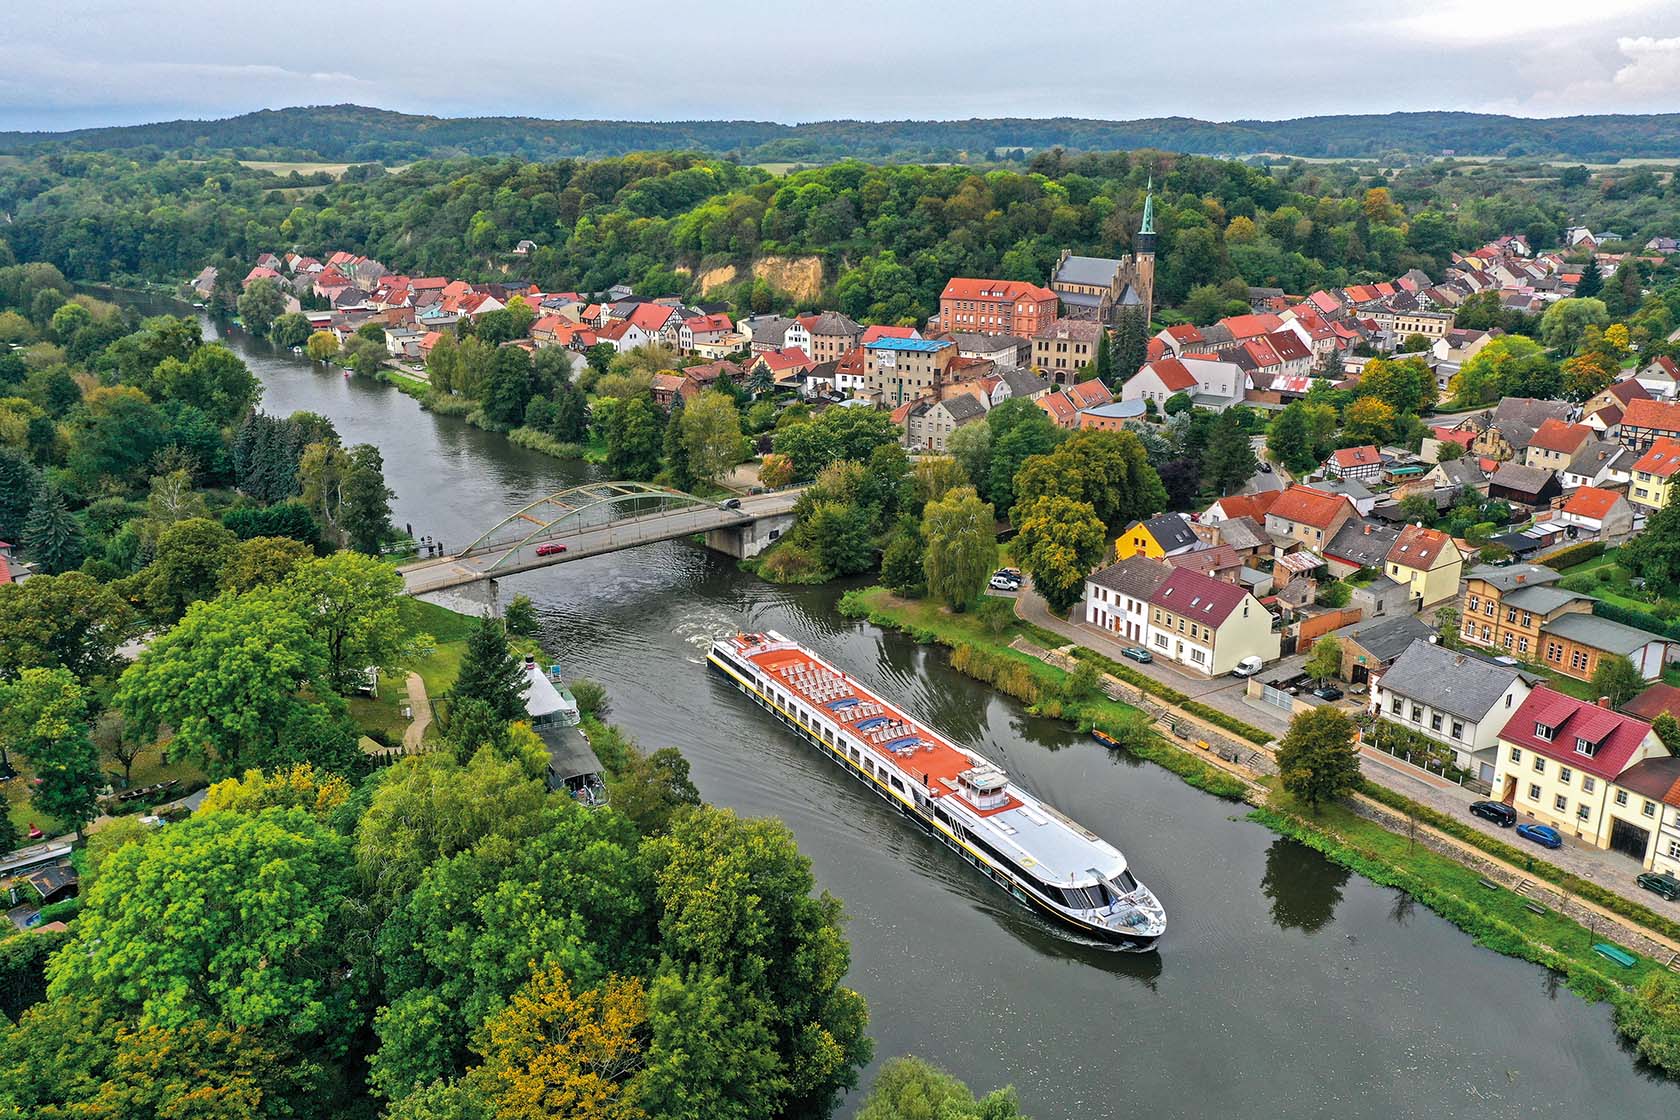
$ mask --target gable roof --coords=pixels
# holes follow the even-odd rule
[[[1622,706],[1625,713],[1647,721],[1654,721],[1657,716],[1666,712],[1680,718],[1680,688],[1663,683],[1657,683],[1650,686]]]
[[[1633,470],[1649,473],[1664,478],[1671,477],[1680,466],[1680,440],[1667,437],[1657,437],[1651,446],[1633,465]]]
[[[1494,410],[1489,421],[1491,427],[1497,427],[1506,440],[1514,446],[1525,447],[1536,431],[1548,419],[1561,419],[1567,415],[1571,406],[1564,402],[1526,398],[1504,398]]]
[[[1034,335],[1034,339],[1051,340],[1065,340],[1095,344],[1101,336],[1103,328],[1098,322],[1091,320],[1069,319],[1054,319],[1040,326]]]
[[[1543,685],[1536,687],[1500,732],[1500,739],[1608,780],[1621,772],[1652,730],[1648,723],[1563,694]],[[1574,746],[1578,737],[1597,747],[1591,754],[1579,753]],[[1554,730],[1551,740],[1541,739],[1535,733],[1536,724],[1543,724]]]
[[[1163,550],[1169,552],[1195,544],[1197,540],[1188,518],[1182,513],[1166,513],[1134,523],[1127,527],[1127,532],[1140,525],[1144,528]]]
[[[1529,446],[1564,454],[1572,455],[1594,434],[1592,429],[1584,425],[1567,423],[1555,418],[1548,418],[1536,430],[1530,440]]]
[[[810,334],[828,336],[846,336],[855,337],[863,333],[864,328],[848,316],[836,311],[824,311],[816,315],[805,317],[801,319]]]
[[[1557,609],[1568,604],[1581,601],[1595,601],[1592,596],[1564,589],[1558,586],[1549,584],[1538,584],[1521,586],[1502,595],[1502,603],[1507,606],[1515,607],[1543,618]]]
[[[1217,629],[1249,595],[1242,587],[1219,580],[1189,568],[1176,567],[1148,599],[1152,604],[1186,617],[1200,621]]]
[[[981,300],[1052,300],[1058,297],[1052,290],[1022,281],[958,277],[949,280],[940,299]]]
[[[1615,777],[1615,784],[1639,794],[1643,797],[1673,806],[1680,806],[1680,758],[1670,757],[1651,757],[1638,762]]]
[[[1553,478],[1553,472],[1543,468],[1531,467],[1510,460],[1501,463],[1490,479],[1491,485],[1502,487],[1526,495],[1538,495]]]
[[[1066,387],[1065,392],[1078,408],[1090,408],[1113,400],[1113,396],[1107,385],[1100,380],[1095,378]]]
[[[1626,655],[1641,649],[1650,643],[1668,641],[1661,636],[1587,613],[1571,612],[1545,624],[1542,629],[1544,633],[1557,636],[1603,651]]]
[[[1380,687],[1406,697],[1422,700],[1443,712],[1477,722],[1483,719],[1521,674],[1519,670],[1419,639],[1403,652],[1379,681]]]
[[[1117,259],[1069,255],[1056,266],[1052,281],[1066,283],[1097,286],[1110,286],[1123,266],[1123,262]]]
[[[1355,644],[1380,662],[1389,663],[1405,652],[1416,640],[1426,643],[1436,632],[1434,628],[1414,614],[1400,614],[1368,621],[1357,622],[1333,632],[1333,636],[1341,641]]]
[[[1652,399],[1648,390],[1637,380],[1632,377],[1622,381],[1617,382],[1607,388],[1605,392],[1623,405],[1637,399]]]
[[[1159,560],[1136,555],[1088,575],[1087,580],[1101,587],[1138,599],[1148,599],[1172,572],[1171,566]]]
[[[1171,392],[1176,392],[1192,390],[1198,385],[1197,380],[1179,358],[1169,357],[1145,364],[1134,377],[1140,376],[1147,371],[1152,371],[1165,388]]]
[[[1345,469],[1369,465],[1381,465],[1382,459],[1376,447],[1372,444],[1336,450],[1331,457],[1338,466]]]
[[[1252,494],[1227,496],[1219,499],[1209,507],[1218,506],[1226,520],[1247,517],[1262,520],[1267,512],[1281,495],[1282,491],[1273,490],[1259,492]]]
[[[1653,400],[1641,400],[1637,399],[1628,403],[1624,412],[1623,426],[1680,432],[1680,402],[1671,403]]]
[[[919,332],[915,328],[889,325],[870,325],[863,331],[858,344],[864,347],[880,340],[889,338],[908,339],[920,338]]]
[[[1251,515],[1239,517],[1228,517],[1214,527],[1219,544],[1236,549],[1255,549],[1268,545],[1268,540],[1262,522]]]
[[[1451,545],[1451,538],[1441,531],[1409,524],[1402,530],[1387,555],[1388,562],[1415,569],[1428,570]]]
[[[1619,492],[1589,486],[1584,486],[1577,489],[1561,508],[1562,512],[1595,520],[1602,520],[1623,497]]]
[[[1326,531],[1344,509],[1351,513],[1354,509],[1347,498],[1297,484],[1283,492],[1268,511],[1269,515],[1321,529]]]

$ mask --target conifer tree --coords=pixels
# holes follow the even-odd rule
[[[523,717],[526,711],[522,695],[526,683],[523,667],[510,649],[504,627],[500,620],[486,614],[469,637],[460,672],[452,692],[456,703],[469,698],[480,700],[501,720],[510,721]]]

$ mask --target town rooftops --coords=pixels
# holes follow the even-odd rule
[[[1571,406],[1565,402],[1528,398],[1504,398],[1493,411],[1490,424],[1498,429],[1513,446],[1526,447],[1534,434],[1548,419],[1561,419],[1568,414]]]
[[[1487,661],[1466,652],[1456,651],[1425,640],[1413,642],[1379,679],[1382,688],[1409,698],[1421,700],[1444,712],[1478,722],[1483,719],[1515,681],[1523,676],[1518,669]]]
[[[1620,492],[1589,486],[1584,486],[1577,489],[1561,508],[1562,512],[1594,520],[1602,520],[1622,497]]]
[[[1663,683],[1657,683],[1650,686],[1621,707],[1625,713],[1647,721],[1652,721],[1665,712],[1680,718],[1680,688]]]
[[[1553,477],[1553,472],[1539,467],[1529,467],[1512,460],[1501,463],[1490,479],[1490,484],[1524,495],[1538,495]]]
[[[1096,344],[1103,332],[1101,324],[1092,320],[1068,319],[1055,319],[1040,326],[1033,338],[1044,340],[1064,340]]]
[[[1146,413],[1144,402],[1140,400],[1128,400],[1124,401],[1111,401],[1091,406],[1080,410],[1082,414],[1101,418],[1122,420],[1131,419],[1141,419]]]
[[[1361,518],[1350,518],[1324,547],[1324,554],[1333,559],[1367,568],[1380,568],[1400,534],[1398,529]]]
[[[1636,763],[1615,777],[1616,785],[1630,790],[1645,798],[1672,806],[1680,807],[1680,757],[1650,757]]]
[[[1343,497],[1298,484],[1285,491],[1274,503],[1268,512],[1271,516],[1325,530],[1334,522],[1339,512],[1346,508],[1351,510],[1351,504]]]
[[[1143,369],[1152,370],[1166,389],[1174,393],[1193,391],[1198,383],[1195,377],[1179,358],[1167,357],[1146,364]]]
[[[955,345],[950,339],[930,339],[895,337],[884,337],[864,343],[867,348],[882,351],[926,353],[936,352]]]
[[[1592,429],[1584,425],[1567,423],[1556,418],[1547,418],[1534,433],[1528,445],[1561,454],[1573,455],[1594,433]]]
[[[1219,543],[1237,550],[1250,549],[1259,549],[1268,543],[1262,522],[1251,516],[1229,517],[1217,524],[1217,535]]]
[[[1647,451],[1633,465],[1633,470],[1647,473],[1664,478],[1671,477],[1680,466],[1680,440],[1664,437],[1658,437]]]
[[[998,375],[1009,388],[1012,396],[1024,398],[1032,396],[1049,388],[1049,383],[1042,378],[1028,370],[1007,366],[998,371]]]
[[[1484,564],[1473,568],[1465,577],[1469,579],[1479,579],[1491,584],[1502,592],[1509,592],[1520,587],[1553,583],[1562,578],[1557,571],[1540,565],[1524,564],[1501,567]]]
[[[1196,544],[1197,538],[1187,517],[1180,513],[1166,513],[1138,522],[1133,522],[1134,527],[1140,523],[1167,553]]]
[[[1567,604],[1583,601],[1595,601],[1592,596],[1564,589],[1555,585],[1538,584],[1519,587],[1502,595],[1501,601],[1504,605],[1517,608],[1543,617]]]
[[[1557,760],[1604,779],[1614,778],[1624,769],[1651,731],[1650,725],[1642,721],[1563,694],[1543,685],[1536,687],[1509,720],[1500,734],[1501,740]],[[1546,728],[1546,738],[1536,732],[1539,727]]]
[[[1069,255],[1056,266],[1053,282],[1107,287],[1111,285],[1123,262],[1117,259]]]
[[[1590,614],[1577,612],[1565,614],[1545,625],[1545,633],[1572,641],[1602,651],[1626,655],[1641,649],[1652,642],[1668,641],[1661,636]]]
[[[1246,590],[1240,586],[1224,582],[1188,568],[1175,568],[1149,599],[1153,605],[1216,628],[1249,596]]]
[[[866,346],[883,339],[911,339],[920,338],[919,334],[914,328],[890,325],[871,325],[866,327],[859,341],[859,345]]]
[[[1088,581],[1106,589],[1141,600],[1148,600],[1172,572],[1172,567],[1160,560],[1135,555],[1091,574],[1087,577]]]
[[[1380,466],[1383,462],[1377,447],[1370,445],[1340,449],[1334,452],[1330,458],[1343,470],[1371,465]]]
[[[1680,402],[1671,403],[1654,400],[1633,400],[1627,404],[1622,421],[1624,428],[1630,427],[1669,431],[1680,431]]]
[[[1282,492],[1274,490],[1242,495],[1234,495],[1220,498],[1215,502],[1226,519],[1249,517],[1262,521],[1266,513],[1275,503]]]
[[[810,316],[801,320],[812,335],[835,336],[857,336],[862,334],[864,329],[861,325],[842,313],[834,311],[825,311],[814,316]]]
[[[1382,663],[1389,663],[1405,652],[1414,642],[1421,641],[1425,643],[1436,633],[1435,629],[1415,615],[1401,614],[1369,621],[1360,621],[1333,632],[1332,636],[1342,641],[1354,643]]]
[[[1428,570],[1450,544],[1450,538],[1446,533],[1416,525],[1408,525],[1402,530],[1387,555],[1388,562],[1411,568]]]
[[[974,278],[951,278],[942,293],[941,299],[975,300],[1006,299],[1011,301],[1024,299],[1051,300],[1057,298],[1056,293],[1049,289],[1021,281]]]

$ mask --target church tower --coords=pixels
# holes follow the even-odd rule
[[[1146,332],[1153,313],[1153,298],[1155,278],[1155,256],[1157,237],[1154,226],[1154,213],[1151,175],[1147,190],[1141,226],[1133,241],[1136,282],[1137,289],[1144,307]]]

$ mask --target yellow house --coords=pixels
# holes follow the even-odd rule
[[[1116,541],[1116,562],[1140,555],[1152,559],[1176,555],[1201,547],[1187,517],[1178,513],[1168,513],[1134,523],[1127,527]]]
[[[1263,662],[1275,661],[1280,655],[1281,637],[1272,627],[1272,616],[1246,589],[1187,568],[1175,568],[1148,598],[1149,614],[1146,630],[1146,646],[1157,659],[1171,660],[1207,676],[1223,676],[1248,657],[1257,657]]]
[[[1414,525],[1405,527],[1385,557],[1385,571],[1389,578],[1406,587],[1408,596],[1418,610],[1457,597],[1464,558],[1449,535],[1439,531]]]
[[[1660,510],[1669,504],[1680,486],[1675,477],[1680,471],[1680,440],[1659,436],[1645,454],[1632,465],[1628,496],[1629,501],[1650,511]]]

